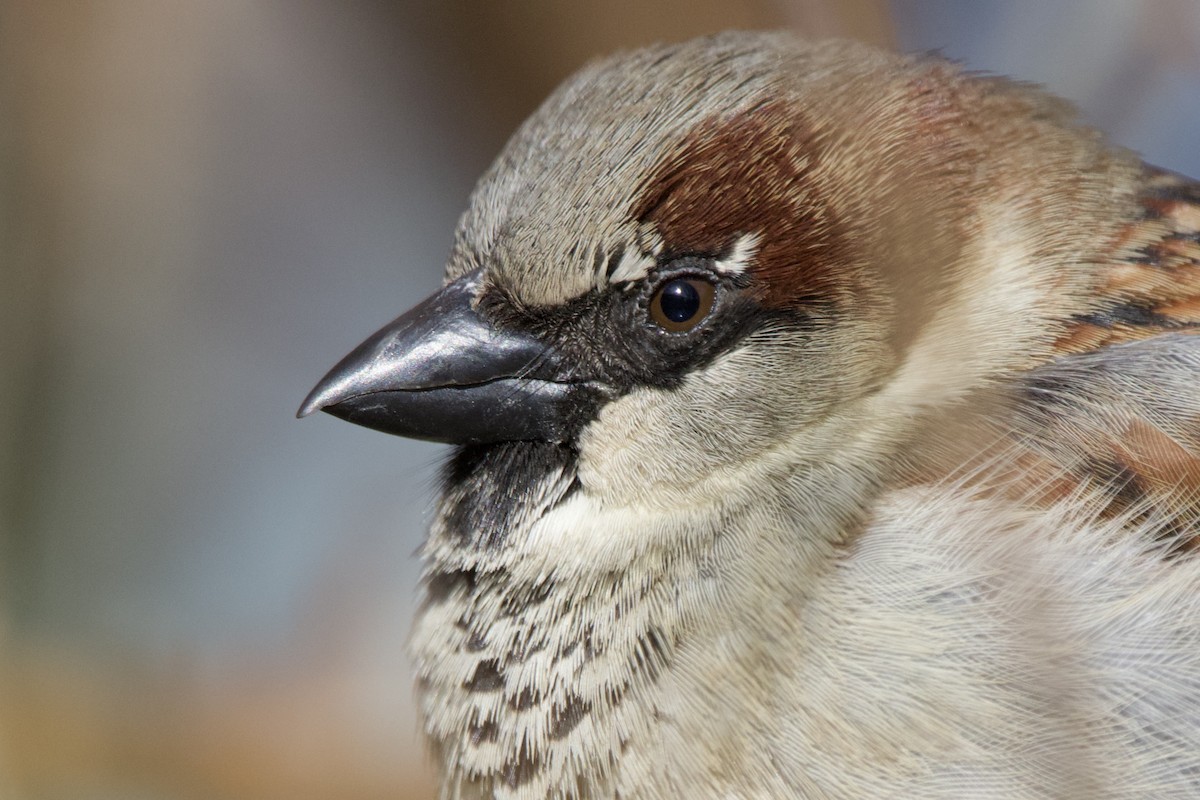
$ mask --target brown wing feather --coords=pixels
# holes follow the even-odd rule
[[[1169,331],[1191,331],[1200,328],[1200,183],[1176,174],[1158,170],[1148,170],[1146,185],[1140,199],[1142,214],[1124,229],[1116,244],[1112,261],[1105,268],[1104,280],[1098,291],[1101,301],[1093,312],[1074,319],[1056,345],[1060,353],[1080,353],[1111,345],[1145,338]]]
[[[1056,345],[1059,357],[1027,374],[1017,387],[1013,414],[996,444],[986,448],[967,465],[974,484],[1039,507],[1066,501],[1082,505],[1097,517],[1123,520],[1130,531],[1162,541],[1165,554],[1200,551],[1200,335],[1200,301],[1200,183],[1171,173],[1149,170],[1139,217],[1125,228],[1107,265],[1094,312],[1073,319]]]
[[[1085,497],[1093,514],[1106,519],[1122,518],[1130,529],[1161,542],[1169,553],[1195,550],[1200,541],[1200,456],[1196,418],[1181,411],[1164,415],[1172,424],[1187,421],[1191,429],[1154,420],[1150,409],[1136,401],[1117,406],[1109,419],[1080,421],[1081,414],[1066,413],[1057,423],[1040,427],[1037,438],[1027,439],[1020,463],[1029,470],[1021,479],[1027,483],[1041,480],[1039,502],[1053,502],[1072,497]],[[1089,401],[1082,408],[1094,408]]]

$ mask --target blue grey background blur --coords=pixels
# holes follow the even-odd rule
[[[431,791],[416,731],[404,645],[418,570],[416,559],[444,449],[373,433],[324,417],[296,422],[292,413],[312,384],[353,345],[435,288],[469,187],[516,125],[552,86],[593,55],[730,27],[790,27],[815,35],[850,35],[911,50],[938,49],[975,67],[1040,82],[1080,104],[1086,117],[1157,164],[1200,177],[1200,4],[1193,0],[1095,1],[797,0],[440,4],[436,2],[319,3],[312,0],[100,0],[88,4],[7,0],[0,6],[0,520],[0,798],[427,798]]]

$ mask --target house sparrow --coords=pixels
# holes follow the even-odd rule
[[[972,74],[936,56],[905,57],[846,42],[805,42],[784,34],[735,33],[629,53],[589,66],[556,91],[515,135],[475,190],[458,229],[442,290],[369,339],[331,371],[303,404],[382,431],[456,444],[424,554],[423,604],[412,637],[424,723],[448,798],[1156,798],[1200,796],[1200,340],[1200,217],[1200,184],[1148,166],[1076,123],[1067,105],[1028,86]]]

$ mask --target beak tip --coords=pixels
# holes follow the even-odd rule
[[[322,396],[324,392],[318,391],[322,388],[318,385],[305,399],[299,408],[296,413],[296,418],[301,419],[309,416],[327,405]]]

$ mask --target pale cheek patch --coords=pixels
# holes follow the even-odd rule
[[[746,271],[756,254],[761,240],[761,233],[752,233],[740,236],[728,255],[714,261],[714,267],[717,272],[727,275],[739,275]]]

